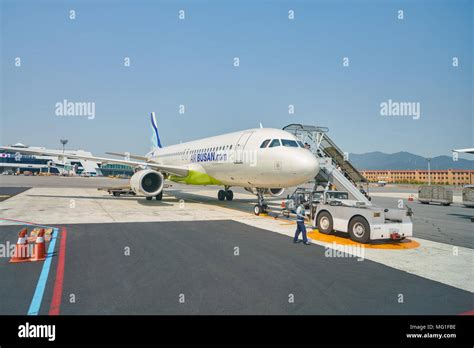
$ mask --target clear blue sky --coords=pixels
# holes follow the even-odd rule
[[[149,111],[157,112],[161,140],[165,145],[255,127],[261,122],[267,127],[279,128],[294,122],[330,127],[330,135],[344,151],[359,153],[374,151],[388,152],[407,151],[425,156],[450,155],[450,148],[473,147],[473,1],[176,1],[19,1],[1,0],[1,96],[0,141],[1,145],[22,142],[30,145],[60,148],[59,138],[69,138],[68,148],[87,149],[99,156],[106,151],[127,151],[143,155],[150,147]],[[96,102],[96,115],[94,121],[83,117],[59,117],[55,115],[55,104],[63,100]],[[380,115],[380,103],[389,100],[421,103],[421,117],[418,121],[408,117],[384,117]],[[123,67],[123,57],[131,57],[131,67]],[[350,57],[350,67],[342,67],[342,57]],[[186,13],[186,20],[178,20],[178,12],[182,8]],[[288,104],[295,104],[295,115],[288,115]],[[178,104],[185,104],[186,114],[178,114]],[[295,10],[295,19],[291,21],[287,18],[289,9]],[[405,20],[397,20],[398,9],[404,10]],[[452,68],[453,56],[459,57],[459,67]],[[76,10],[76,20],[69,20],[69,10]],[[240,68],[233,67],[233,59],[240,57]],[[15,57],[21,57],[22,67],[15,67]]]

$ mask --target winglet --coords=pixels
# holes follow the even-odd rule
[[[151,114],[151,123],[153,131],[153,135],[152,140],[154,144],[155,148],[156,147],[162,148],[161,142],[159,137],[156,119],[155,114],[153,111]]]

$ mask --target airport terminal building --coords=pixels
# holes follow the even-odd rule
[[[31,173],[32,174],[44,173],[57,174],[78,174],[87,173],[90,175],[101,175],[98,163],[94,161],[74,160],[63,160],[59,157],[63,154],[92,156],[92,153],[82,150],[54,150],[37,147],[30,147],[20,143],[11,146],[20,149],[24,148],[39,149],[58,153],[58,156],[46,156],[21,154],[13,151],[4,151],[0,152],[0,172],[6,173],[17,174]]]
[[[66,175],[108,176],[120,176],[127,177],[133,175],[133,168],[124,165],[108,164],[102,164],[99,162],[87,160],[62,160],[61,154],[92,156],[92,153],[84,150],[60,150],[48,149],[37,147],[30,147],[20,143],[11,146],[19,149],[24,148],[41,149],[46,151],[57,152],[59,156],[50,156],[28,155],[12,151],[4,151],[0,152],[0,173],[11,174],[28,174],[35,175],[39,174]]]

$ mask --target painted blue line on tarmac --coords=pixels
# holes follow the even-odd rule
[[[38,282],[36,288],[35,292],[33,297],[28,311],[28,315],[38,315],[40,308],[46,285],[49,273],[53,255],[56,241],[58,236],[58,228],[54,228],[51,239],[49,245],[48,250]]]

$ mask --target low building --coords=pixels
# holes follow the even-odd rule
[[[11,151],[4,151],[0,152],[0,172],[8,172],[18,174],[26,172],[30,172],[34,174],[42,173],[63,174],[67,173],[76,174],[101,175],[99,165],[96,161],[84,160],[62,160],[62,155],[75,155],[92,156],[92,153],[82,150],[63,150],[48,149],[40,147],[31,147],[18,143],[10,147],[18,148],[19,152]],[[59,154],[56,156],[46,156],[22,154],[19,151],[25,148],[40,150]]]
[[[50,174],[96,176],[111,176],[128,177],[132,176],[134,172],[134,168],[128,165],[105,163],[103,164],[99,162],[89,160],[71,159],[63,160],[62,155],[74,155],[93,156],[92,153],[82,150],[63,150],[48,149],[41,147],[30,147],[20,143],[10,146],[19,149],[26,148],[38,150],[43,150],[49,152],[58,153],[58,156],[51,156],[29,155],[14,151],[0,151],[0,174],[4,172],[14,174],[21,174],[27,172],[33,174],[48,173]]]
[[[388,183],[402,183],[425,184],[429,182],[429,170],[362,170],[361,172],[369,182],[385,181]],[[446,170],[430,170],[431,182],[433,184],[456,185],[461,185],[474,184],[474,170],[467,170],[450,169]]]

